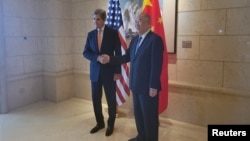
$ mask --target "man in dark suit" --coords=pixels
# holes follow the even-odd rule
[[[89,133],[95,133],[101,129],[105,128],[104,117],[102,111],[102,87],[104,87],[105,94],[108,107],[108,113],[109,117],[107,123],[108,126],[106,132],[106,136],[110,136],[113,132],[116,115],[116,80],[120,77],[121,69],[121,65],[117,65],[101,64],[100,59],[101,54],[107,54],[111,56],[117,55],[121,55],[121,45],[117,31],[109,27],[105,26],[106,15],[106,11],[100,9],[96,9],[93,15],[93,19],[96,29],[89,32],[87,38],[84,50],[83,51],[83,56],[89,60],[90,60],[90,74],[92,94],[92,98],[94,111],[97,124]]]
[[[163,58],[163,53],[164,47],[162,38],[150,30],[150,16],[146,14],[140,14],[136,19],[135,26],[137,30],[139,35],[134,37],[131,41],[129,48],[124,56],[116,56],[102,55],[101,59],[103,63],[116,64],[126,63],[130,61],[130,89],[132,90],[133,96],[134,113],[136,125],[138,133],[136,137],[129,140],[130,141],[158,141],[158,129],[159,125],[158,108],[159,98],[158,94],[161,89],[160,78],[162,68]]]

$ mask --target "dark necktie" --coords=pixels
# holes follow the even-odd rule
[[[140,44],[142,37],[140,36],[137,42],[135,53],[136,55],[138,48],[139,50]]]

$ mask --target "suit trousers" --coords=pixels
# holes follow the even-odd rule
[[[136,125],[138,133],[137,138],[137,140],[150,141],[158,141],[159,120],[158,111],[158,102],[159,104],[158,94],[154,97],[150,97],[149,94],[142,94],[137,92],[133,92],[133,95],[134,113]]]
[[[108,106],[108,113],[109,117],[107,123],[108,123],[108,127],[112,127],[113,129],[114,125],[116,116],[116,82],[111,79],[111,78],[107,80],[102,78],[100,74],[98,81],[96,82],[91,82],[92,92],[92,99],[95,116],[97,124],[98,125],[105,125],[104,122],[104,118],[102,110],[102,89],[104,86],[104,90],[106,98],[106,99]]]

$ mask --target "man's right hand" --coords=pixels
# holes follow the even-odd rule
[[[106,54],[101,54],[103,55],[100,55],[97,59],[100,63],[105,64],[109,63],[110,59],[110,56]]]

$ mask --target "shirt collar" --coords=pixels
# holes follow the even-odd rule
[[[150,29],[143,34],[138,37],[142,37],[142,41],[150,31]]]
[[[102,30],[100,31],[104,31],[105,26],[104,25],[101,29]],[[100,29],[98,28],[97,28],[98,32]]]

